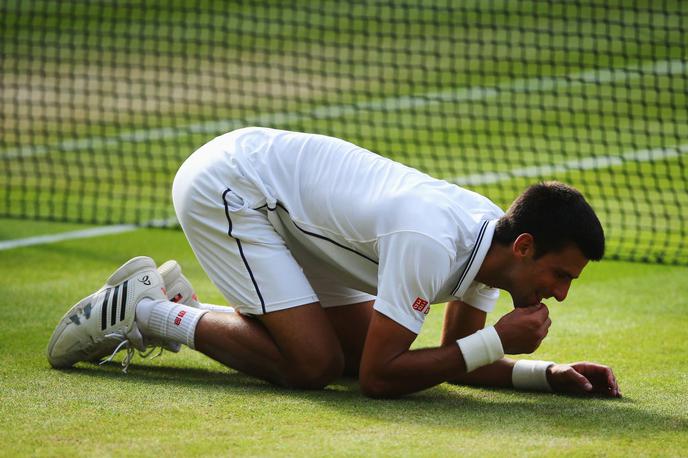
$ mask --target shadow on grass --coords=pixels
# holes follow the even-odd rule
[[[416,425],[422,428],[439,427],[502,432],[549,435],[607,437],[632,433],[638,437],[688,429],[688,419],[650,411],[632,399],[585,398],[559,395],[518,392],[510,390],[458,387],[447,384],[406,397],[390,400],[377,400],[366,398],[359,392],[357,379],[342,378],[321,391],[309,391],[284,389],[234,371],[188,367],[169,366],[131,365],[127,375],[123,374],[119,365],[111,364],[103,367],[81,365],[69,371],[90,377],[107,379],[126,384],[148,382],[161,386],[174,386],[204,391],[210,394],[230,391],[261,401],[288,398],[316,405],[321,409],[330,410],[343,414],[397,424]]]

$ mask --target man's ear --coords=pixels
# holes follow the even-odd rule
[[[534,255],[535,249],[535,244],[533,236],[529,233],[521,233],[515,240],[512,245],[512,250],[513,254],[517,257],[522,258]]]

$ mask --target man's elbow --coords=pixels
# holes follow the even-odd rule
[[[362,373],[359,377],[360,387],[361,391],[365,396],[378,399],[383,398],[399,397],[399,394],[395,392],[393,385],[378,375],[374,374],[366,374]]]

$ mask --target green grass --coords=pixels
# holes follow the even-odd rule
[[[74,370],[58,371],[49,368],[44,352],[50,334],[67,307],[100,286],[113,269],[132,256],[146,253],[161,263],[170,257],[179,260],[204,301],[222,303],[222,298],[201,271],[180,231],[148,229],[125,234],[3,251],[0,266],[0,394],[0,429],[4,434],[1,456],[227,455],[232,456],[488,456],[684,456],[688,447],[688,343],[686,339],[688,299],[684,292],[688,268],[605,261],[589,265],[564,304],[550,304],[553,327],[535,357],[563,362],[594,360],[614,367],[624,398],[620,400],[593,399],[444,385],[398,400],[369,400],[360,394],[355,380],[341,379],[323,391],[309,392],[279,389],[226,368],[188,349],[152,360],[136,359],[127,376],[115,365],[78,364]],[[6,239],[73,229],[67,225],[0,220],[6,229],[0,236]],[[415,345],[422,348],[438,342],[442,316],[442,307],[435,307]],[[510,308],[504,296],[488,321],[493,322]]]
[[[256,124],[339,136],[443,179],[515,169],[688,144],[688,91],[684,24],[688,14],[684,1],[616,1],[588,0],[580,2],[493,1],[319,2],[269,1],[256,2],[182,1],[133,3],[13,0],[0,4],[0,70],[6,90],[0,93],[0,115],[3,120],[0,184],[0,215],[93,223],[143,222],[171,217],[170,184],[178,165],[196,148],[214,136],[239,126]],[[686,154],[672,160],[630,161],[618,166],[537,176],[475,187],[504,207],[531,181],[560,178],[586,191],[610,232],[611,257],[688,265],[688,229],[681,215],[686,203]],[[29,157],[16,157],[17,147],[38,146]]]
[[[664,60],[685,62],[685,4],[677,1],[633,1],[534,2],[429,0],[421,2],[240,2],[160,0],[138,3],[10,0],[0,4],[0,116],[3,120],[0,147],[0,215],[98,223],[138,222],[171,217],[170,184],[176,168],[196,147],[240,122],[336,135],[442,178],[450,178],[688,144],[688,87],[685,66],[660,75],[644,70],[606,81],[561,83],[566,77],[595,69],[640,68]],[[372,401],[361,396],[355,381],[343,379],[321,392],[286,391],[238,374],[188,350],[136,363],[125,376],[115,364],[104,367],[83,364],[70,371],[50,370],[43,353],[52,329],[68,306],[101,285],[111,271],[131,256],[147,253],[159,262],[176,257],[205,301],[222,303],[222,298],[205,277],[179,231],[141,230],[131,233],[0,252],[0,429],[4,434],[0,456],[239,455],[263,456],[462,455],[686,456],[688,448],[688,300],[684,291],[688,268],[606,261],[589,267],[564,304],[552,307],[553,328],[536,356],[563,362],[587,359],[607,363],[615,369],[625,397],[621,400],[587,399],[443,385],[397,401]],[[686,162],[686,154],[678,158],[626,163],[607,168],[541,175],[573,183],[589,197],[608,231],[610,257],[688,265]],[[0,240],[82,229],[82,225],[0,219]],[[534,178],[519,178],[473,187],[504,207]],[[438,341],[443,309],[435,307],[415,345],[430,346]],[[558,78],[556,87],[527,92],[516,83],[542,77]],[[336,116],[317,117],[319,108],[355,104],[365,107]],[[396,99],[406,96],[428,99],[424,105],[395,108]],[[12,153],[19,146],[46,147],[46,152],[19,158]],[[496,88],[500,93],[471,98],[469,88]],[[509,309],[508,299],[502,298],[492,321]],[[370,109],[370,103],[388,98],[390,106]],[[292,113],[257,121],[258,114]],[[145,141],[126,134],[145,131]]]

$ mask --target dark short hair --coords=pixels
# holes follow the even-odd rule
[[[603,228],[595,212],[578,190],[561,182],[551,181],[531,185],[515,200],[505,214],[497,222],[494,239],[498,243],[504,245],[511,244],[520,234],[528,233],[533,236],[535,243],[535,258],[539,257],[549,252],[561,250],[571,243],[577,246],[588,260],[599,260],[604,256],[605,240]]]

